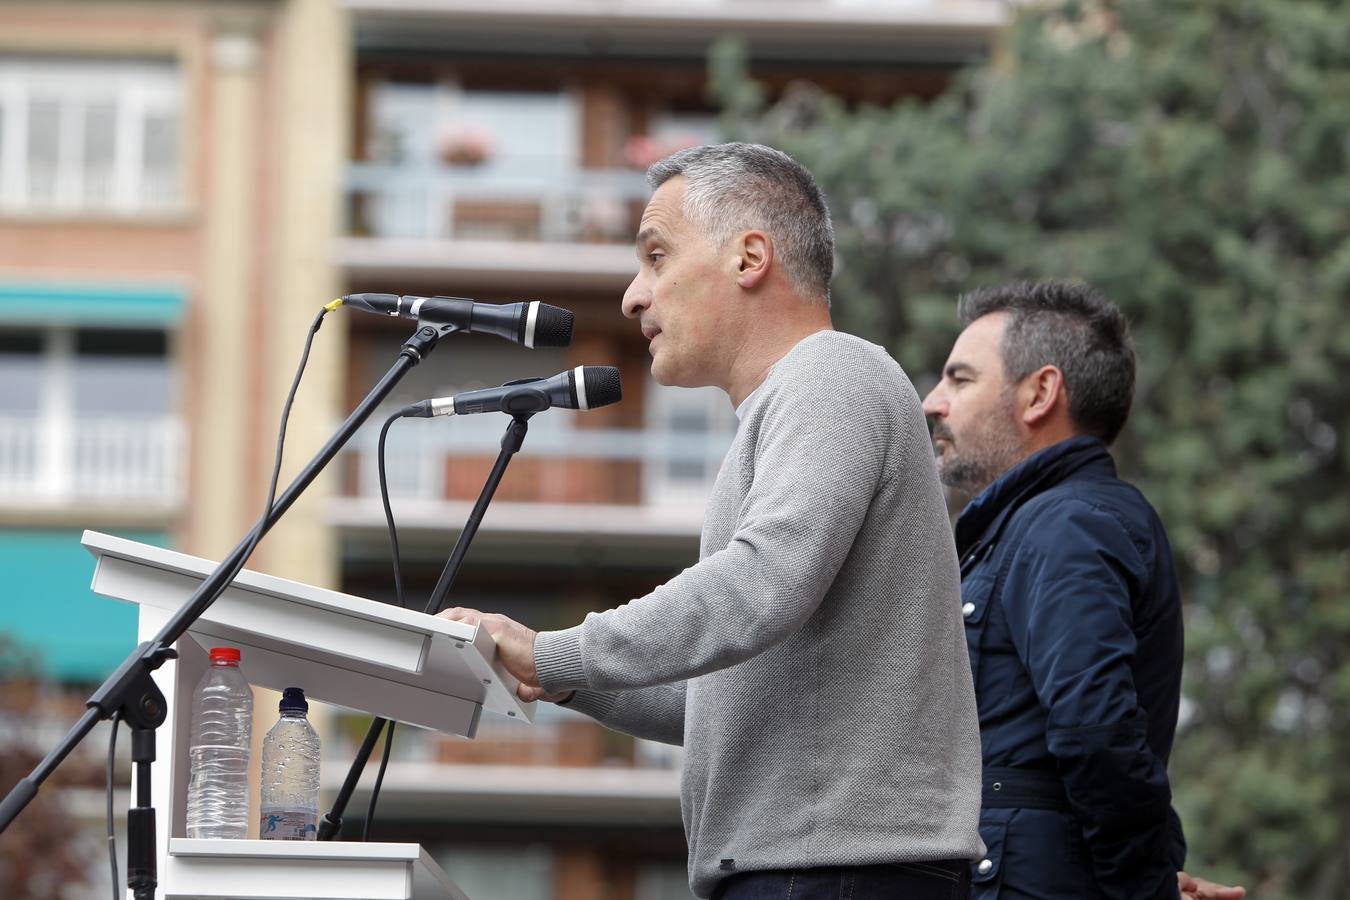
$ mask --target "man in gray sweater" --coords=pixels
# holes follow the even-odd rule
[[[730,144],[685,150],[654,165],[647,175],[656,190],[642,218],[636,245],[641,266],[621,305],[650,342],[653,376],[664,385],[721,387],[737,410],[740,424],[708,501],[699,561],[651,593],[562,631],[538,633],[502,616],[455,608],[441,615],[484,625],[495,638],[503,664],[520,679],[520,696],[560,701],[620,731],[685,747],[682,800],[694,894],[722,898],[951,898],[968,896],[968,862],[979,855],[980,749],[970,668],[963,637],[958,566],[920,401],[907,376],[882,348],[831,330],[828,286],[833,266],[833,235],[825,202],[811,175],[786,155],[765,146]]]

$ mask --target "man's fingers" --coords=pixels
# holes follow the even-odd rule
[[[522,682],[517,688],[517,697],[523,701],[528,702],[538,701],[554,703],[568,699],[575,692],[567,691],[556,694],[549,694],[539,687],[526,685]]]
[[[1244,887],[1238,886],[1230,887],[1192,876],[1184,872],[1178,872],[1178,886],[1183,895],[1183,900],[1244,900],[1246,893]]]
[[[496,640],[514,624],[513,621],[499,614],[481,614],[480,625],[487,630],[490,635]]]
[[[560,699],[564,698],[568,694],[548,694],[541,687],[528,685],[522,682],[517,686],[517,695],[520,700],[527,702],[541,701],[548,702],[556,702]]]
[[[472,625],[477,625],[483,619],[483,614],[476,610],[469,608],[454,607],[442,611],[436,616],[453,621],[463,622]]]

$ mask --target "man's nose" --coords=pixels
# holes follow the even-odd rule
[[[940,385],[933,388],[924,399],[922,403],[922,410],[925,416],[930,418],[944,416],[946,413],[946,405],[945,400],[941,395],[941,387]]]
[[[623,296],[621,303],[621,309],[624,316],[628,318],[637,318],[650,304],[650,294],[641,283],[641,275],[630,283]]]

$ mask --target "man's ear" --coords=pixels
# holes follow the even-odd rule
[[[1068,400],[1061,370],[1052,365],[1046,365],[1025,377],[1019,391],[1022,395],[1023,405],[1021,417],[1024,424],[1031,427],[1044,423],[1048,417],[1055,413],[1061,403],[1067,405]]]
[[[739,238],[736,248],[736,274],[737,284],[744,289],[752,289],[762,283],[772,267],[774,252],[772,240],[764,232],[754,230],[743,233]]]

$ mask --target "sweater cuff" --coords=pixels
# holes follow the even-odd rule
[[[573,694],[571,699],[564,704],[565,708],[579,712],[599,721],[604,722],[611,713],[618,702],[619,692],[579,690]]]
[[[582,662],[581,639],[582,625],[559,631],[541,632],[536,636],[534,651],[536,674],[540,685],[546,693],[554,694],[587,687],[587,681]]]

